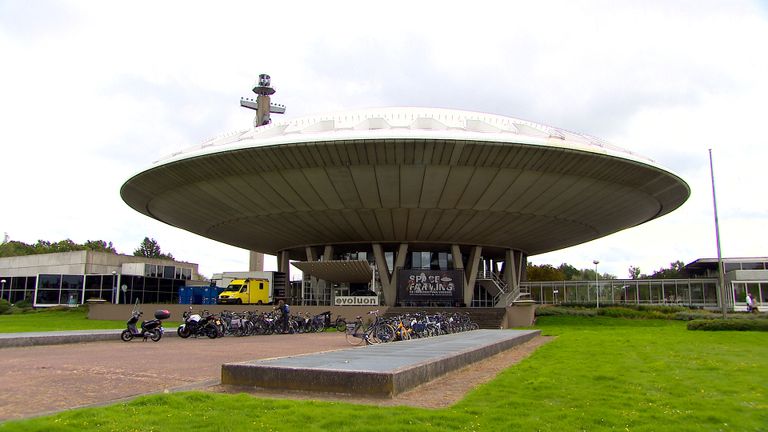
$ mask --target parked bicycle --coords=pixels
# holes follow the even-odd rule
[[[352,345],[360,345],[365,343],[366,345],[389,342],[393,340],[395,336],[395,329],[385,321],[386,320],[379,316],[379,310],[374,310],[367,313],[375,316],[374,321],[369,325],[365,326],[361,316],[357,316],[355,321],[346,325],[346,340]]]

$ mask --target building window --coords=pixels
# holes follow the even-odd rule
[[[175,270],[174,266],[164,266],[163,268],[163,272],[162,277],[166,279],[173,279],[174,277],[174,270]]]

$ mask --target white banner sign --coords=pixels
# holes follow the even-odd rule
[[[336,306],[379,306],[379,300],[378,296],[336,296],[334,302]]]

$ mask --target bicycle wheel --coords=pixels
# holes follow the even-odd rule
[[[374,327],[369,333],[369,339],[370,343],[385,343],[393,341],[395,339],[396,331],[390,324],[381,323]]]
[[[357,346],[362,344],[366,336],[366,332],[362,331],[362,329],[354,324],[350,324],[347,328],[346,335],[346,339],[349,344]]]
[[[345,321],[341,320],[340,320],[338,321],[337,321],[335,326],[337,331],[342,332],[342,331],[346,331],[347,327],[347,323]]]

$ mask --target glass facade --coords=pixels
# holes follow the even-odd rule
[[[617,279],[615,280],[601,280],[596,286],[594,281],[564,281],[522,282],[521,287],[521,292],[529,292],[532,300],[542,304],[560,304],[564,303],[587,304],[595,304],[599,287],[600,305],[625,304],[641,304],[680,305],[698,307],[718,307],[717,279],[703,279],[635,280]],[[762,295],[768,287],[768,282],[763,284],[749,284],[750,292],[760,290]],[[746,290],[746,286],[738,289]]]
[[[746,282],[739,281],[735,282],[732,282],[733,290],[733,299],[730,299],[735,302],[740,310],[741,307],[746,307],[746,295],[748,291],[755,299],[760,310],[763,311],[762,307],[768,307],[768,281],[752,281]]]
[[[178,303],[179,299],[178,291],[191,277],[191,269],[171,266],[146,265],[146,272],[162,277],[153,277],[111,274],[80,275],[60,274],[41,274],[35,277],[8,277],[10,288],[4,288],[0,296],[13,302],[17,302],[26,298],[34,301],[35,306],[64,305],[80,305],[90,300],[101,300],[113,303],[117,300],[121,303],[134,303],[137,299],[144,303]],[[125,285],[126,291],[121,290]],[[167,278],[161,276],[172,276]]]
[[[406,258],[404,269],[410,269],[433,270],[441,270],[445,271],[454,269],[453,262],[453,258],[451,253],[446,251],[411,251]]]

